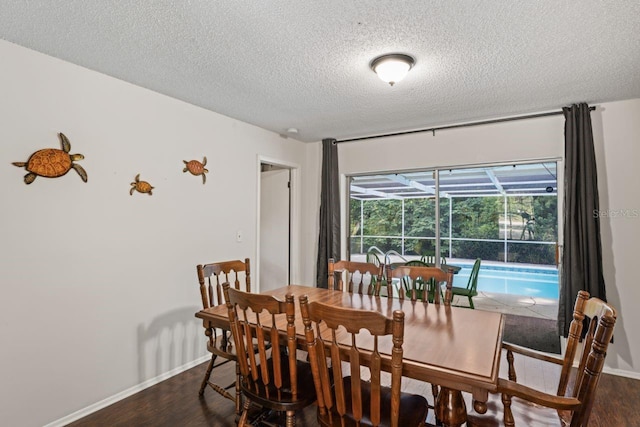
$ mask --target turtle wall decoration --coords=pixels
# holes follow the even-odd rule
[[[202,175],[203,184],[207,183],[206,182],[206,176],[205,174],[209,172],[205,167],[207,163],[207,159],[205,155],[202,162],[195,160],[191,160],[189,161],[183,160],[185,166],[182,173],[190,172],[194,176]]]
[[[65,175],[69,170],[74,169],[79,175],[84,182],[87,182],[87,174],[83,167],[73,162],[84,159],[83,154],[70,154],[71,145],[68,139],[63,133],[58,133],[62,149],[47,148],[36,151],[30,156],[26,162],[13,162],[12,164],[18,167],[24,167],[28,172],[24,177],[25,184],[30,184],[39,176],[50,178],[56,178]]]
[[[134,180],[135,181],[130,184],[131,186],[130,191],[130,195],[133,195],[134,191],[137,191],[141,193],[146,193],[150,195],[151,196],[152,195],[152,191],[155,187],[151,186],[150,182],[140,180],[140,174],[137,174]]]

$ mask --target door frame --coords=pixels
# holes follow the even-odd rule
[[[301,210],[300,165],[285,160],[268,157],[259,154],[257,157],[256,172],[256,195],[256,229],[255,268],[252,274],[256,291],[260,293],[260,246],[261,232],[260,228],[261,214],[261,164],[268,164],[290,170],[290,218],[289,241],[289,274],[291,283],[299,283],[300,273],[300,214]]]

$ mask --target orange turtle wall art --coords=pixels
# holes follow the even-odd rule
[[[39,176],[50,178],[55,178],[63,176],[72,168],[78,173],[83,181],[87,182],[87,174],[83,167],[73,162],[84,159],[83,154],[69,154],[71,147],[69,140],[63,133],[59,133],[59,137],[61,144],[61,149],[48,148],[39,150],[33,153],[26,162],[13,162],[12,164],[18,167],[24,167],[28,172],[24,177],[25,184],[30,184]]]
[[[206,155],[201,163],[197,160],[193,160],[187,161],[183,160],[185,166],[183,170],[184,173],[189,172],[195,176],[202,175],[203,184],[207,183],[206,182],[206,176],[205,174],[209,172],[205,167],[207,163]]]
[[[141,193],[146,193],[150,195],[152,195],[152,191],[154,188],[151,184],[146,181],[144,181],[140,180],[140,174],[137,174],[134,180],[135,181],[130,184],[131,186],[130,191],[130,195],[133,195],[134,191],[137,191]]]

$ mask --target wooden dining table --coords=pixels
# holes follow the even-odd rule
[[[378,297],[297,285],[291,285],[264,292],[282,300],[290,292],[296,299],[296,330],[300,349],[306,348],[302,321],[298,301],[299,296],[307,295],[310,302],[318,301],[336,306],[377,311],[391,318],[394,310],[402,310],[405,314],[405,322],[403,352],[403,376],[439,385],[441,389],[436,405],[436,416],[447,425],[458,426],[466,421],[466,409],[454,405],[465,405],[460,396],[462,391],[471,393],[474,410],[479,413],[486,413],[488,394],[497,390],[498,376],[504,323],[503,314],[447,305],[400,300],[395,298]],[[205,327],[229,329],[227,308],[223,305],[198,311],[195,316],[205,321]],[[379,344],[382,353],[390,354],[392,344],[390,340]],[[285,331],[285,324],[277,328]]]

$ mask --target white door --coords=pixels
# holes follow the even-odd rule
[[[284,286],[289,284],[290,234],[290,200],[289,185],[290,169],[278,169],[261,172],[260,203],[260,257],[259,280],[260,292]]]

